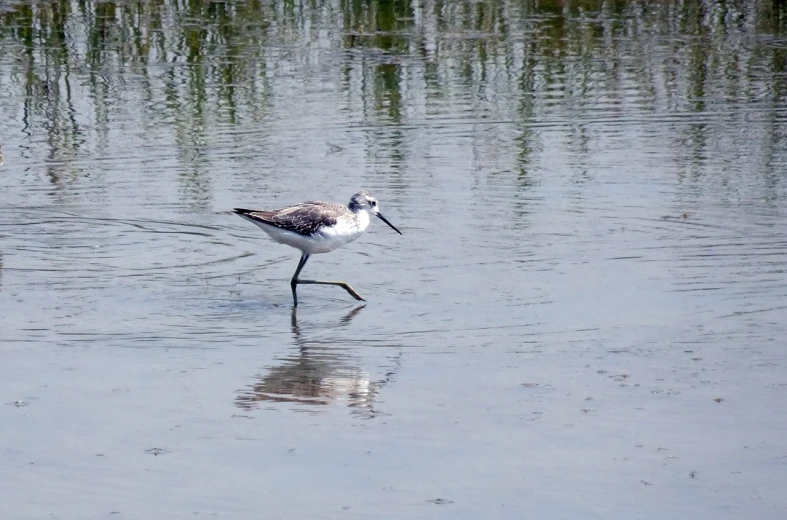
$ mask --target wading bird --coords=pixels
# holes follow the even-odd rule
[[[315,201],[306,202],[271,211],[234,208],[235,213],[257,225],[275,241],[298,249],[303,253],[290,283],[293,297],[294,307],[297,307],[297,284],[311,284],[334,285],[344,288],[355,300],[366,301],[344,281],[301,280],[298,276],[312,254],[327,253],[345,245],[358,238],[367,228],[370,222],[369,213],[373,213],[401,236],[401,232],[380,213],[377,200],[367,191],[360,191],[353,195],[348,205]]]

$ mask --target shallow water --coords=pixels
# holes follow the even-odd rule
[[[487,2],[161,3],[150,4],[8,2],[0,4],[0,147],[0,405],[0,513],[3,518],[425,518],[781,518],[787,504],[787,378],[787,11],[769,2],[555,3]],[[312,198],[345,202],[359,187],[371,190],[402,237],[375,220],[365,236],[335,253],[313,256],[303,275],[349,281],[369,302],[360,306],[337,287],[300,286],[298,311],[293,311],[289,283],[299,255],[228,211],[234,206],[274,208]]]

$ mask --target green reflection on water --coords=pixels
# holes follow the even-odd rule
[[[213,124],[234,125],[243,120],[265,121],[280,78],[318,75],[335,88],[350,91],[357,88],[351,78],[360,74],[365,125],[404,125],[411,123],[412,93],[419,89],[428,106],[452,96],[472,97],[473,117],[517,126],[521,182],[528,184],[528,157],[538,143],[530,123],[548,118],[552,106],[570,107],[582,118],[595,106],[610,114],[627,104],[655,113],[712,112],[720,100],[732,107],[752,103],[775,109],[787,99],[787,5],[777,1],[455,1],[351,0],[287,2],[222,2],[208,1],[94,2],[82,0],[57,2],[7,2],[0,5],[1,88],[14,87],[24,106],[22,133],[46,136],[51,182],[61,184],[64,175],[79,173],[79,166],[66,167],[79,156],[104,152],[119,106],[137,102],[153,122],[174,127],[180,162],[189,165],[185,183],[201,184],[201,153],[208,144],[204,129]],[[685,135],[676,138],[699,161],[707,148],[707,128],[701,120]],[[87,85],[87,99],[74,94],[81,85]],[[86,137],[86,117],[94,133]]]

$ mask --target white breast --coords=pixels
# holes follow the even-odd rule
[[[339,219],[336,225],[322,230],[314,236],[314,244],[311,251],[306,251],[310,254],[315,253],[325,253],[336,249],[353,241],[363,234],[368,227],[370,222],[369,216],[366,211],[359,211],[353,219]]]

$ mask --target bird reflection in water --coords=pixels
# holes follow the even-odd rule
[[[369,374],[358,365],[358,360],[351,355],[348,349],[330,340],[311,340],[304,337],[297,319],[297,309],[293,308],[291,314],[291,326],[293,338],[298,348],[297,354],[285,358],[281,365],[268,368],[264,374],[258,375],[260,381],[243,390],[236,400],[236,406],[245,409],[257,408],[261,402],[280,402],[313,405],[326,405],[332,402],[345,402],[354,412],[367,417],[374,417],[379,413],[373,409],[374,400],[382,385],[390,381],[396,369],[390,371],[382,381],[371,381]],[[363,309],[363,305],[355,308],[339,321],[338,326],[346,326]]]

